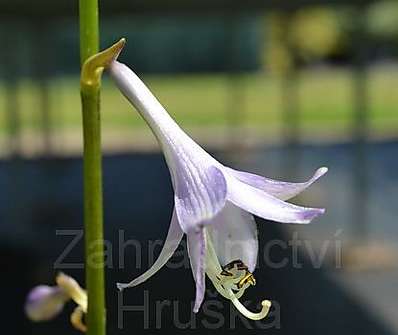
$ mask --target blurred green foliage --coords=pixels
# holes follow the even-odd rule
[[[374,35],[379,38],[398,38],[398,1],[394,0],[395,1],[386,1],[376,2],[372,5],[370,7],[368,11],[368,23],[369,31]],[[397,42],[395,40],[395,45]]]
[[[273,12],[260,15],[246,14],[235,17],[215,15],[188,17],[165,16],[141,17],[121,17],[117,20],[103,20],[103,45],[108,45],[123,35],[128,37],[128,44],[120,59],[130,65],[139,73],[157,72],[144,76],[146,81],[175,118],[185,127],[228,126],[234,117],[230,113],[238,113],[239,125],[265,129],[282,127],[282,74],[293,68],[298,71],[300,126],[313,132],[323,128],[332,131],[352,129],[354,86],[351,59],[358,44],[357,37],[356,16],[359,11],[347,6],[337,7],[309,7],[293,12]],[[398,66],[391,64],[374,64],[373,60],[394,59],[398,54],[398,1],[378,1],[364,11],[368,41],[371,53],[377,55],[369,58],[367,81],[371,130],[385,131],[398,129],[398,118],[396,114],[398,99],[394,89],[398,86]],[[76,25],[58,21],[46,37],[52,42],[51,59],[56,68],[50,79],[49,90],[52,129],[56,131],[80,131],[81,120],[77,77],[72,75],[78,68],[78,55],[76,41]],[[16,61],[22,65],[16,69],[19,78],[16,84],[19,101],[16,105],[20,111],[21,132],[39,133],[42,121],[39,86],[35,81],[27,78],[34,59],[29,60],[29,44],[19,43],[21,52],[16,54]],[[111,129],[118,131],[144,126],[143,122],[135,112],[127,112],[132,108],[105,79],[103,93],[103,115],[105,131]],[[5,113],[0,113],[0,135],[13,132]],[[0,105],[6,106],[6,92],[4,82],[0,82]],[[235,108],[230,104],[237,101],[234,96],[238,89],[240,100]],[[31,44],[35,41],[33,32],[25,36]],[[344,67],[329,66],[337,58]],[[27,27],[19,26],[20,32]]]
[[[193,75],[148,75],[143,78],[169,111],[184,127],[227,126],[229,121],[232,78],[223,74]],[[322,68],[324,69],[302,70],[299,74],[299,109],[301,117],[301,126],[307,129],[345,130],[352,125],[353,99],[352,73],[345,68]],[[281,115],[282,103],[281,80],[279,76],[265,75],[260,72],[241,75],[237,78],[243,90],[240,115],[242,115],[241,125],[261,128],[278,127],[283,120]],[[398,120],[396,110],[398,103],[398,95],[394,92],[398,86],[398,67],[391,66],[371,68],[369,75],[369,95],[371,124],[378,129],[398,129]],[[78,77],[53,79],[50,86],[50,100],[52,127],[56,132],[75,131],[80,132],[81,118],[78,85]],[[132,129],[144,126],[144,122],[112,84],[105,80],[102,93],[103,123],[105,131],[111,129]],[[33,132],[40,131],[41,115],[37,112],[40,105],[37,85],[31,81],[22,81],[18,86],[18,95],[20,99],[20,115],[22,131]],[[5,134],[7,130],[5,116],[3,112],[0,116],[0,133]],[[0,104],[4,105],[5,99],[4,86],[0,86]]]
[[[265,38],[263,58],[265,68],[277,73],[284,72],[287,68],[301,64],[310,64],[339,59],[344,63],[350,63],[354,56],[358,36],[357,17],[360,13],[350,6],[336,7],[309,7],[290,13],[274,12],[265,17],[265,24],[267,33]],[[382,51],[377,56],[382,58],[390,58],[398,56],[398,1],[379,1],[364,9],[364,33],[368,35],[366,41],[371,50],[370,55],[378,52],[374,48],[378,48]]]
[[[315,7],[307,8],[291,13],[272,13],[266,17],[268,31],[264,53],[265,67],[276,73],[283,72],[292,66],[296,66],[299,63],[306,64],[326,59],[329,57],[343,53],[349,38],[349,14],[344,8]]]

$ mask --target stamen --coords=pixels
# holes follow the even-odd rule
[[[248,269],[246,265],[240,260],[235,260],[222,267],[222,272],[216,277],[220,277],[220,284],[225,287],[230,287],[234,291],[238,292],[244,287],[246,288],[251,285],[255,286],[256,282],[252,273]]]
[[[268,313],[271,306],[271,302],[267,300],[262,300],[262,308],[260,312],[256,313],[249,311],[244,305],[240,303],[239,299],[248,287],[256,284],[255,278],[244,263],[240,260],[235,260],[222,267],[220,265],[216,254],[214,248],[208,235],[207,248],[206,269],[206,273],[219,293],[226,298],[230,300],[238,310],[241,313],[246,317],[253,320],[260,320],[267,316]]]
[[[244,277],[239,281],[237,285],[239,289],[243,287],[245,283],[249,283],[249,284],[254,286],[256,283],[256,282],[252,273],[247,270],[246,269],[246,273]]]
[[[87,328],[83,321],[84,312],[81,306],[77,306],[74,310],[70,317],[71,325],[72,323],[73,327],[82,332],[86,332],[87,330]]]

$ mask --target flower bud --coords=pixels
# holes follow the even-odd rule
[[[25,305],[25,312],[29,319],[36,322],[40,321],[44,321],[52,319],[59,314],[62,310],[64,306],[65,302],[69,300],[69,298],[62,289],[56,286],[53,287],[45,285],[37,286],[30,291],[27,297]]]

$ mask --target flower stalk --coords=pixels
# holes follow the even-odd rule
[[[84,152],[83,156],[84,166],[83,170],[84,188],[84,219],[85,241],[85,261],[86,283],[88,298],[88,306],[86,323],[88,335],[106,335],[104,280],[104,270],[103,259],[104,255],[103,244],[103,213],[101,139],[100,114],[100,81],[95,85],[85,85],[81,76],[81,96],[83,123],[83,130]],[[87,67],[87,60],[99,51],[98,0],[79,0],[80,35],[80,58],[82,66],[82,74],[88,72],[83,69]],[[96,265],[92,260],[94,254],[97,259]],[[92,71],[92,77],[98,76]]]
[[[88,335],[106,335],[106,321],[105,302],[103,230],[103,205],[102,182],[101,130],[100,117],[100,96],[101,76],[103,68],[110,60],[115,50],[111,48],[99,54],[99,33],[98,0],[79,0],[80,33],[80,54],[82,67],[81,74],[81,96],[83,123],[84,157],[84,167],[83,171],[84,185],[84,218],[85,240],[85,259],[86,285],[88,296],[88,306],[86,322]]]
[[[86,284],[88,295],[88,299],[87,326],[89,335],[105,335],[105,308],[104,285],[104,270],[103,230],[102,177],[101,144],[100,113],[99,106],[99,88],[86,88],[82,85],[81,94],[83,121],[84,155],[84,167],[83,171],[84,185],[84,220],[85,242],[85,260]]]
[[[103,70],[119,53],[126,41],[122,39],[109,48],[90,57],[83,63],[80,78],[83,121],[84,159],[84,169],[83,173],[84,183],[84,210],[86,285],[88,294],[87,326],[89,335],[105,335],[106,331],[105,306],[104,281],[104,260],[103,237],[103,207],[102,184],[101,128],[100,117],[100,97],[101,77]]]

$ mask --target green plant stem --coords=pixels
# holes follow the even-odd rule
[[[81,84],[81,96],[83,120],[84,155],[84,217],[85,239],[85,259],[86,285],[88,296],[88,308],[86,322],[88,330],[87,335],[106,335],[104,271],[103,226],[102,166],[101,149],[100,99],[100,85],[98,81],[98,84],[92,85]],[[80,29],[80,52],[82,64],[91,56],[97,53],[99,49],[98,0],[79,0]]]
[[[88,308],[87,319],[88,335],[105,335],[105,321],[104,266],[103,231],[102,184],[101,149],[101,132],[100,127],[99,94],[99,89],[92,88],[81,91],[83,115],[84,157],[84,216],[85,238],[85,254],[86,284],[88,295]]]
[[[99,51],[99,35],[98,0],[79,0],[79,8],[80,30],[80,53],[81,65],[91,56],[95,54]]]

